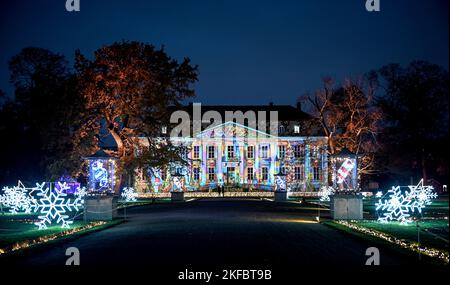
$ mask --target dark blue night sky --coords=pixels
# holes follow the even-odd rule
[[[171,56],[180,59],[186,56],[199,65],[200,77],[196,87],[198,96],[196,100],[206,104],[265,104],[271,101],[278,104],[295,104],[296,97],[320,87],[322,76],[334,76],[338,81],[348,76],[356,76],[391,62],[405,64],[415,59],[422,59],[448,67],[449,55],[448,20],[448,0],[381,0],[381,13],[370,13],[365,10],[365,0],[251,1],[203,1],[175,0],[165,1],[135,0],[81,0],[81,12],[71,13],[65,11],[65,0],[0,0],[0,88],[11,95],[13,90],[8,80],[7,60],[26,46],[38,46],[66,55],[69,60],[73,59],[73,51],[77,48],[90,57],[93,51],[103,45],[122,40],[136,40],[151,43],[157,46],[164,45]]]

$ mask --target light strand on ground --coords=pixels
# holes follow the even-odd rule
[[[100,221],[92,222],[87,225],[70,229],[54,234],[41,237],[28,241],[18,242],[12,245],[8,246],[4,248],[0,248],[0,255],[31,247],[37,245],[46,243],[57,239],[66,236],[74,234],[78,232],[88,230],[105,224],[108,222]]]
[[[434,258],[437,258],[449,264],[449,253],[438,249],[422,246],[415,242],[408,242],[379,231],[363,227],[347,221],[340,220],[335,222],[347,227],[353,230],[375,237],[379,238],[388,242],[399,246],[403,248],[411,250]]]

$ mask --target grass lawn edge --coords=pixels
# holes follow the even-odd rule
[[[59,243],[70,241],[91,233],[97,232],[105,229],[113,227],[122,223],[126,221],[125,219],[118,219],[109,221],[105,224],[100,225],[71,234],[56,238],[56,239],[43,243],[32,245],[26,248],[20,249],[13,251],[0,255],[0,264],[7,260],[16,258],[20,256],[32,254],[38,251],[43,250],[47,247],[56,245]]]
[[[333,221],[322,221],[321,224],[336,229],[345,233],[352,237],[358,239],[372,242],[377,245],[382,246],[388,250],[393,251],[391,252],[399,253],[408,257],[418,259],[418,253],[412,250],[398,246],[398,245],[388,242],[378,237],[373,236],[356,231],[346,226],[337,223]],[[421,258],[421,262],[431,265],[440,265],[445,266],[449,264],[438,258],[435,258],[422,254]]]

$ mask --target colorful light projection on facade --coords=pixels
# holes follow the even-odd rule
[[[207,129],[200,133],[195,138],[172,138],[173,143],[182,144],[190,149],[188,157],[189,164],[183,170],[183,191],[207,190],[220,185],[244,188],[266,190],[275,190],[276,184],[276,175],[282,168],[286,175],[286,190],[291,191],[313,191],[326,183],[328,166],[326,137],[275,137],[241,125],[236,123],[228,122],[227,123]],[[145,170],[138,170],[137,173],[144,173],[148,175],[136,175],[137,192],[170,192],[172,188],[168,186],[172,184],[171,170],[172,165],[163,170],[155,169]],[[143,138],[141,147],[145,147],[147,141]]]
[[[88,192],[106,193],[110,193],[115,191],[116,176],[116,158],[112,157],[107,154],[102,150],[99,150],[96,154],[85,158],[88,163]]]

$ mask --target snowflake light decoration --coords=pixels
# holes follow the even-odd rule
[[[52,224],[56,220],[56,224],[61,224],[61,228],[69,228],[73,221],[66,220],[70,217],[64,213],[78,210],[84,205],[84,196],[85,190],[80,189],[79,193],[75,199],[66,198],[67,194],[63,191],[71,188],[65,183],[57,182],[59,183],[58,187],[59,191],[55,190],[53,191],[48,187],[39,192],[36,196],[40,197],[33,206],[34,212],[38,212],[42,215],[37,216],[41,221],[34,223],[41,229],[46,229],[48,224]]]
[[[334,187],[328,186],[322,186],[320,189],[320,191],[318,193],[321,202],[329,202],[330,200],[330,195],[333,195],[335,192],[333,188]]]
[[[423,184],[423,180],[422,178],[418,184],[419,185],[407,186],[410,190],[411,196],[414,196],[415,200],[413,205],[414,205],[415,210],[416,208],[420,214],[422,210],[426,206],[431,204],[433,199],[437,198],[437,193],[433,192],[434,188],[431,186],[424,186]]]
[[[376,198],[381,198],[383,195],[382,191],[378,191],[375,195]]]
[[[431,199],[436,198],[437,194],[433,190],[432,186],[423,186],[423,180],[421,180],[418,185],[413,185],[407,186],[408,190],[404,191],[401,190],[401,186],[392,187],[375,205],[377,211],[383,211],[382,215],[378,219],[379,222],[386,223],[392,221],[398,221],[404,225],[411,222],[411,215],[417,211],[418,213],[422,213],[422,209],[427,205],[431,204]]]
[[[136,197],[139,195],[137,193],[133,188],[129,187],[125,187],[122,192],[121,197],[127,202],[133,202],[137,201]]]
[[[33,192],[37,190],[38,191],[43,187],[45,183],[40,184],[36,183],[36,187],[30,188],[25,187],[21,181],[18,181],[17,186],[9,187],[4,187],[3,190],[4,194],[0,195],[0,203],[7,208],[9,208],[10,214],[16,214],[20,212],[31,213],[32,207],[36,202],[36,199],[32,195]]]

